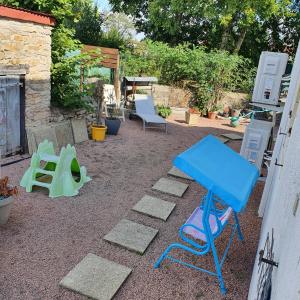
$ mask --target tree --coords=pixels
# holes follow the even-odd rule
[[[227,0],[225,1],[219,1],[219,10],[220,16],[219,21],[223,29],[222,39],[221,40],[220,49],[226,49],[238,53],[244,41],[247,32],[255,22],[264,23],[274,16],[284,16],[288,12],[287,8],[290,4],[290,0],[246,0],[242,1],[238,0]],[[231,37],[234,42],[232,47],[229,41]]]
[[[112,13],[110,12],[103,15],[103,24],[102,28],[104,32],[101,41],[102,46],[121,49],[120,48],[128,47],[127,46],[136,34],[135,26],[134,26],[132,17],[129,16],[124,13]]]
[[[103,21],[103,17],[100,13],[98,8],[91,1],[87,1],[84,3],[80,3],[80,0],[75,6],[73,10],[77,17],[71,25],[75,30],[75,36],[80,42],[84,44],[88,44],[98,46],[100,45],[103,33],[102,28]]]
[[[217,48],[227,50],[231,52],[238,53],[242,47],[246,37],[254,26],[258,27],[263,25],[274,17],[282,18],[288,15],[290,11],[290,0],[186,0],[150,0],[146,1],[134,0],[127,1],[117,0],[110,0],[114,10],[129,13],[133,15],[135,23],[139,30],[144,31],[146,35],[154,40],[167,42],[172,45],[175,45],[187,41],[195,45],[207,45],[210,49]]]
[[[51,100],[53,104],[69,108],[87,107],[88,106],[81,96],[76,79],[78,71],[78,65],[83,56],[68,57],[66,54],[81,48],[81,42],[75,38],[75,29],[73,24],[81,20],[81,10],[78,8],[93,4],[93,0],[55,0],[51,1],[47,0],[0,0],[1,4],[9,5],[51,14],[56,18],[57,23],[52,32],[52,53],[51,84]]]

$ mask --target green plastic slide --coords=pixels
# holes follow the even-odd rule
[[[74,196],[78,194],[81,187],[87,182],[91,180],[91,178],[87,176],[86,167],[80,167],[76,157],[76,151],[74,146],[68,145],[62,148],[59,156],[56,157],[52,141],[44,140],[38,147],[37,152],[32,155],[31,163],[29,168],[25,173],[21,181],[20,185],[26,189],[26,192],[31,192],[33,186],[37,186],[44,187],[49,189],[49,196],[52,198],[64,196]]]

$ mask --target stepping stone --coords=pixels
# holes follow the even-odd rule
[[[231,140],[242,140],[243,138],[243,136],[237,134],[231,133],[227,134],[221,134],[222,136]]]
[[[184,173],[180,170],[174,166],[173,166],[169,172],[168,171],[168,175],[170,175],[176,177],[185,179],[189,180],[193,180],[194,179]]]
[[[156,182],[152,188],[152,189],[175,196],[180,197],[182,197],[185,192],[189,186],[190,185],[186,184],[177,181],[166,179],[168,178],[161,178]]]
[[[88,135],[86,121],[85,119],[72,119],[71,121],[73,133],[75,143],[80,143],[88,140]]]
[[[62,279],[59,285],[88,297],[99,300],[111,300],[120,287],[130,274],[132,270],[126,267],[100,257],[90,253]]]
[[[123,219],[106,235],[105,235],[103,239],[114,244],[124,247],[129,250],[134,251],[140,254],[144,254],[144,253],[149,245],[158,233],[158,230],[124,219]]]
[[[221,136],[215,136],[215,138],[216,138],[221,142],[225,144],[226,143],[230,140],[229,139]]]
[[[176,205],[175,203],[168,202],[152,196],[145,195],[132,209],[133,210],[140,213],[156,218],[166,221],[169,216],[172,212]]]

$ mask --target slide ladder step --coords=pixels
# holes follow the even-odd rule
[[[41,156],[40,154],[40,159],[44,161],[49,162],[57,163],[59,160],[59,156],[54,155],[42,154]]]
[[[36,171],[36,173],[41,173],[41,174],[53,176],[55,172],[53,171],[46,170],[39,168],[37,168]]]
[[[44,187],[49,189],[51,185],[50,183],[42,182],[34,180],[32,181],[32,185]]]

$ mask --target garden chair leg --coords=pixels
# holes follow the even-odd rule
[[[167,248],[156,262],[154,265],[154,269],[155,269],[159,268],[161,264],[166,257],[173,247],[173,244],[171,244],[171,245],[167,247]]]
[[[211,243],[211,247],[215,264],[216,270],[217,275],[220,287],[221,292],[224,296],[226,294],[227,290],[226,290],[222,274],[221,267],[219,261],[219,260],[216,249],[214,243]]]
[[[235,222],[237,226],[237,230],[239,239],[242,241],[244,240],[244,238],[240,228],[240,226],[237,214],[235,213],[237,212],[234,212],[234,216]]]

